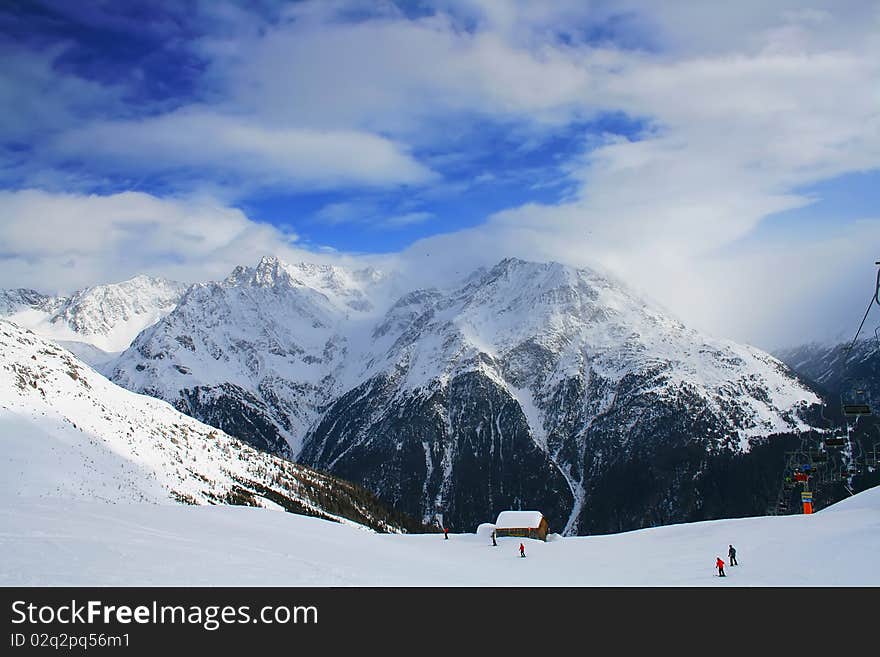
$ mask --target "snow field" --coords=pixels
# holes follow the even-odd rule
[[[63,500],[19,500],[0,509],[0,585],[217,586],[520,586],[685,586],[880,586],[876,555],[880,553],[880,487],[812,515],[736,519],[667,526],[613,535],[561,538],[548,542],[524,539],[527,558],[518,557],[519,538],[499,538],[495,548],[484,534],[451,534],[448,542],[441,535],[384,535],[327,521],[270,510],[241,507],[199,507],[138,504],[111,505]],[[726,567],[726,579],[715,577],[714,557],[726,558],[730,542],[737,548],[740,566]]]

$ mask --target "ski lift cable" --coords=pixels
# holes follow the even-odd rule
[[[823,402],[820,409],[820,414],[822,419],[827,423],[829,432],[833,433],[840,425],[827,417],[826,412],[827,403]]]
[[[877,261],[878,271],[875,286],[862,320],[856,333],[851,343],[843,352],[844,361],[842,375],[842,381],[845,380],[846,372],[854,365],[851,361],[851,355],[860,334],[866,322],[872,307],[876,302],[880,306],[880,261]],[[865,414],[871,415],[871,409],[865,399],[865,393],[861,390],[854,390],[853,393],[854,398],[848,402],[842,397],[843,412],[845,416],[857,416]],[[875,329],[875,336],[879,335]]]
[[[854,338],[848,349],[846,350],[848,354],[853,348],[869,314],[871,308],[875,303],[880,307],[880,268],[878,268],[876,284],[868,305],[865,314]],[[880,266],[880,260],[874,264]]]

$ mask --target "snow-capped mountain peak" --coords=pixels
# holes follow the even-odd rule
[[[49,312],[52,301],[52,297],[40,293],[35,290],[24,288],[12,289],[0,290],[0,315],[4,316],[30,309],[41,310],[45,312]]]
[[[62,341],[69,347],[95,364],[126,348],[140,331],[153,324],[175,307],[187,287],[181,283],[144,275],[139,275],[122,282],[92,286],[75,292],[68,296],[51,297],[29,290],[7,290],[0,293],[0,315],[49,338]]]
[[[372,268],[352,270],[332,265],[301,262],[297,263],[288,263],[273,256],[264,256],[255,267],[238,265],[223,282],[224,287],[252,287],[271,288],[279,290],[298,289],[322,295],[330,304],[341,309],[345,308],[357,312],[366,312],[374,309],[374,295],[377,288],[389,278],[381,272]]]

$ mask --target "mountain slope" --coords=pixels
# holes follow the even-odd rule
[[[383,530],[401,530],[408,520],[383,508],[371,495],[352,484],[258,451],[232,437],[177,412],[164,402],[123,390],[56,345],[19,326],[0,319],[0,433],[4,454],[0,492],[8,505],[33,497],[129,502],[208,504],[227,503],[278,508],[345,522],[355,522]]]
[[[124,350],[141,330],[153,324],[174,308],[188,286],[180,283],[142,275],[120,283],[93,286],[76,292],[70,296],[52,297],[27,289],[0,290],[0,316],[33,330],[39,334],[64,343],[87,362],[98,365],[109,360],[114,353]]]
[[[838,406],[845,401],[856,401],[857,391],[864,391],[864,398],[875,405],[875,413],[880,412],[880,380],[880,341],[873,338],[857,341],[850,351],[851,342],[833,345],[809,344],[779,352],[778,357],[801,376],[814,382],[832,396],[834,406]]]
[[[751,439],[807,428],[799,413],[820,399],[800,384],[782,363],[759,350],[703,336],[660,313],[620,283],[589,270],[508,259],[448,293],[418,292],[399,300],[373,332],[373,351],[366,356],[365,382],[335,402],[307,438],[299,460],[360,481],[410,513],[426,515],[439,508],[460,527],[471,527],[482,510],[539,506],[558,529],[568,532],[602,531],[682,520],[703,512],[699,491],[693,487],[708,457],[717,452],[748,453]]]

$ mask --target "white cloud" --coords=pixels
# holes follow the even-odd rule
[[[33,287],[43,291],[69,291],[91,284],[122,280],[140,273],[162,275],[188,282],[225,277],[235,265],[255,263],[262,255],[273,254],[292,260],[315,256],[295,247],[296,235],[282,233],[273,227],[251,221],[241,211],[204,198],[163,199],[144,193],[128,192],[104,196],[72,194],[54,194],[36,190],[0,193],[0,287]]]
[[[227,115],[201,108],[189,108],[171,113],[138,120],[97,122],[65,133],[52,144],[51,150],[57,157],[81,158],[94,165],[109,164],[124,171],[166,173],[199,168],[199,176],[205,178],[208,171],[220,178],[231,177],[231,184],[247,187],[279,186],[301,188],[322,188],[342,186],[382,186],[424,183],[435,175],[414,159],[398,145],[385,138],[362,131],[275,127],[238,116]]]
[[[880,218],[866,219],[836,230],[834,225],[820,235],[805,233],[794,238],[783,237],[700,254],[680,252],[672,240],[650,249],[635,236],[628,251],[626,243],[610,250],[600,238],[594,238],[575,206],[568,206],[553,217],[561,223],[565,212],[570,213],[567,229],[547,228],[538,221],[496,221],[455,233],[422,239],[391,259],[388,265],[400,268],[412,285],[449,284],[480,266],[490,266],[507,255],[536,260],[556,260],[570,265],[596,267],[614,274],[691,326],[719,337],[731,338],[771,349],[817,340],[844,340],[853,333],[861,318],[875,278]]]
[[[593,52],[588,60],[574,49],[550,46],[531,49],[511,43],[494,31],[469,32],[458,29],[449,17],[441,15],[412,20],[399,17],[384,17],[362,22],[338,21],[322,12],[317,18],[281,23],[255,36],[235,37],[234,46],[213,39],[202,44],[213,60],[210,74],[234,105],[278,124],[356,128],[404,136],[411,141],[441,137],[431,121],[445,121],[456,114],[523,119],[536,123],[562,123],[588,106],[594,77],[617,61],[614,52]]]
[[[328,225],[336,225],[350,223],[360,223],[365,222],[378,210],[374,203],[367,201],[350,200],[330,203],[324,206],[313,215],[313,219],[320,223]]]

